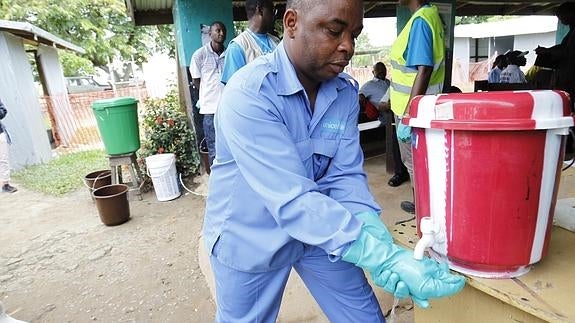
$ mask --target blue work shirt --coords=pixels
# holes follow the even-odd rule
[[[368,81],[360,88],[359,93],[364,95],[366,99],[368,99],[373,105],[377,107],[380,102],[382,98],[387,92],[391,82],[387,79],[383,80],[378,78],[374,78]]]
[[[243,52],[243,48],[238,44],[234,42],[231,42],[228,47],[225,54],[225,59],[221,79],[222,83],[226,84],[234,73],[242,67],[247,64],[244,53]]]
[[[488,83],[500,83],[500,75],[502,70],[497,66],[491,70],[488,74]]]
[[[312,115],[307,96],[281,42],[276,51],[261,57],[237,72],[226,86],[215,118],[216,138],[216,156],[211,172],[203,233],[208,250],[217,256],[220,262],[237,270],[249,272],[265,272],[293,264],[303,253],[305,244],[321,247],[329,255],[339,256],[360,233],[362,222],[351,215],[364,211],[381,212],[369,190],[366,175],[363,169],[363,155],[360,147],[357,119],[359,109],[357,87],[349,77],[343,74],[320,85]]]
[[[226,84],[234,73],[248,63],[245,56],[244,49],[237,43],[232,40],[225,52],[225,59],[221,79],[222,83]],[[251,34],[263,53],[271,53],[275,49],[276,45],[270,38],[268,34],[255,33],[255,32],[246,31]]]

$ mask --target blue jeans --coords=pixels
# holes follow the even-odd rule
[[[303,256],[295,262],[293,266],[330,322],[338,323],[349,322],[376,323],[384,323],[385,319],[379,305],[378,301],[361,268],[342,260],[331,262],[324,250],[311,246],[306,246]],[[217,257],[217,243],[210,259],[215,278],[217,311],[216,318],[216,323],[231,322],[253,322],[272,323],[276,322],[285,286],[292,267],[288,266],[274,271],[253,273],[238,271],[220,263]]]
[[[209,162],[210,166],[212,165],[215,158],[216,153],[215,146],[215,137],[214,118],[214,114],[203,114],[203,128],[207,146],[208,150]]]

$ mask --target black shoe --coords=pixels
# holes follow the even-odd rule
[[[396,187],[409,180],[410,178],[408,173],[402,173],[400,174],[396,174],[388,181],[388,185],[392,187]]]
[[[401,209],[406,212],[411,214],[415,214],[415,205],[413,202],[407,201],[402,201],[400,205]]]
[[[5,193],[13,193],[17,191],[17,188],[14,187],[9,184],[6,184],[2,186],[2,192]]]

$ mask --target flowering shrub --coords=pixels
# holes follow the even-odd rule
[[[140,155],[143,158],[151,155],[165,153],[174,153],[176,157],[176,165],[177,171],[185,177],[198,174],[199,168],[199,155],[195,147],[197,148],[195,136],[188,123],[186,113],[181,110],[177,91],[174,89],[168,93],[164,99],[147,99],[144,101],[145,109],[143,116],[143,127],[145,138],[142,143],[142,147]]]

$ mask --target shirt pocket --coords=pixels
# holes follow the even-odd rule
[[[332,160],[336,153],[338,148],[338,144],[339,140],[328,139],[320,138],[311,139],[313,148],[313,168],[314,180],[316,181],[322,178],[326,173],[329,167]]]
[[[300,158],[307,171],[307,177],[316,181],[323,177],[329,167],[331,161],[337,152],[339,140],[335,140],[322,138],[310,138],[297,142],[296,145]]]

